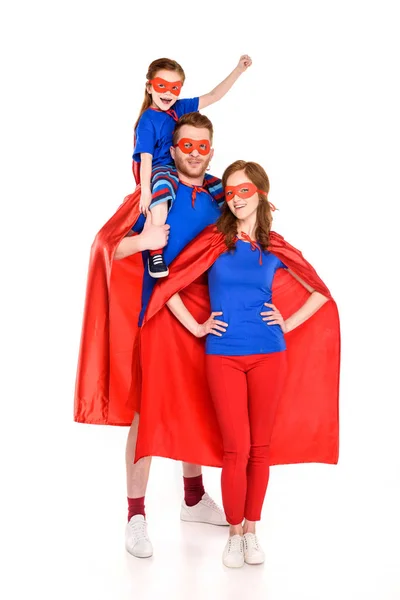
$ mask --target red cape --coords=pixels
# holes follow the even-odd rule
[[[131,229],[139,217],[140,185],[134,192],[126,197],[117,211],[98,233],[92,245],[89,266],[80,350],[75,392],[74,418],[76,422],[112,425],[130,425],[133,419],[134,411],[127,399],[131,381],[132,352],[141,304],[141,292],[143,273],[143,266],[141,254],[137,254],[118,261],[113,260],[114,253],[120,241]]]
[[[212,225],[193,241],[170,266],[170,275],[155,286],[140,333],[136,336],[143,268],[141,256],[137,255],[118,261],[111,260],[116,247],[139,217],[138,200],[140,193],[137,188],[125,201],[96,237],[92,248],[75,399],[75,420],[80,422],[130,426],[136,409],[141,415],[135,461],[144,456],[163,456],[203,465],[222,466],[222,444],[206,382],[204,367],[204,341],[193,337],[171,314],[164,303],[179,290],[185,303],[199,321],[205,321],[210,312],[205,272],[225,248],[222,235]],[[310,462],[336,463],[338,459],[338,405],[340,342],[339,323],[336,304],[330,299],[311,319],[286,336],[289,373],[275,424],[271,446],[271,464]],[[272,232],[270,248],[286,265],[314,288],[330,298],[329,291],[308,262],[278,234]],[[295,279],[280,269],[274,278],[273,299],[285,318],[301,306],[309,294]]]

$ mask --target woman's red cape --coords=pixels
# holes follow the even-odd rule
[[[206,271],[226,248],[221,234],[212,225],[190,243],[170,266],[170,276],[157,283],[146,311],[144,322],[139,332],[137,326],[143,270],[141,255],[137,255],[113,262],[115,248],[139,217],[138,202],[141,193],[136,189],[97,235],[92,248],[75,398],[75,420],[80,422],[130,426],[135,411],[140,412],[140,425],[135,461],[144,456],[162,456],[203,465],[222,466],[222,443],[206,381],[204,365],[204,339],[196,339],[179,323],[166,306],[167,300],[177,291],[198,322],[206,321],[210,313]],[[288,244],[279,234],[272,232],[269,249],[307,283],[330,299],[312,318],[286,336],[289,373],[275,423],[271,446],[271,465],[306,462],[338,463],[338,413],[340,334],[337,307],[326,286],[300,252]],[[285,318],[299,308],[310,294],[285,270],[277,270],[273,286],[273,300]]]

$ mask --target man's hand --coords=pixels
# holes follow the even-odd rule
[[[142,250],[156,250],[164,247],[168,242],[170,227],[169,225],[156,226],[151,223],[151,218],[149,217],[146,221],[142,233],[140,234],[141,242],[141,246]]]
[[[139,209],[141,213],[147,216],[148,214],[148,208],[150,205],[152,198],[152,194],[150,189],[143,189],[142,187],[140,201],[139,205]]]
[[[246,71],[248,67],[252,66],[252,60],[250,56],[246,55],[242,55],[236,68],[242,73]]]

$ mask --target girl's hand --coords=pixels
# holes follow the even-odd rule
[[[263,321],[267,321],[267,325],[280,325],[281,329],[282,329],[283,333],[287,333],[288,329],[286,324],[281,314],[277,308],[273,304],[265,303],[263,304],[273,310],[261,312],[261,316],[263,317]]]
[[[226,327],[228,327],[228,324],[222,321],[214,319],[215,317],[224,314],[221,312],[212,312],[210,317],[206,322],[202,324],[198,324],[197,330],[195,334],[198,338],[204,337],[205,335],[212,334],[222,338],[222,333],[218,332],[226,332]]]
[[[248,67],[252,66],[252,59],[247,55],[242,55],[237,66],[237,69],[242,73],[246,71]]]
[[[152,199],[152,195],[151,190],[147,190],[143,189],[141,191],[140,203],[139,204],[139,209],[141,213],[147,216],[148,214],[148,208],[150,204]]]

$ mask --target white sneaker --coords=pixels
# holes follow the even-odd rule
[[[257,536],[253,533],[245,533],[244,536],[244,559],[247,564],[255,565],[264,563],[265,559],[265,554],[260,545],[258,541]]]
[[[243,566],[245,561],[244,556],[243,537],[237,534],[229,538],[224,549],[222,560],[225,566],[231,568],[239,568]]]
[[[153,548],[147,532],[147,524],[143,516],[139,514],[132,517],[126,526],[125,535],[125,546],[127,551],[134,556],[140,558],[147,558],[152,556],[153,552]]]
[[[222,526],[228,526],[223,509],[216,504],[207,493],[204,493],[200,502],[193,506],[189,507],[183,499],[180,517],[182,521],[205,523]]]

